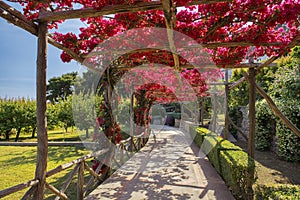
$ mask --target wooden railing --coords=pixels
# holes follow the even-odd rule
[[[55,200],[61,199],[66,200],[70,199],[65,192],[68,188],[77,173],[77,199],[80,200],[84,198],[84,197],[95,184],[102,182],[107,174],[105,173],[101,174],[99,173],[104,163],[99,164],[95,171],[87,163],[88,159],[96,158],[109,152],[109,149],[104,149],[99,151],[98,151],[79,158],[68,163],[59,166],[51,170],[46,173],[46,179],[56,174],[72,167],[74,167],[70,173],[62,186],[60,190],[55,187],[46,181],[45,187],[52,193],[56,195]],[[130,137],[127,139],[122,141],[118,144],[113,156],[112,165],[117,165],[115,166],[120,167],[138,151],[146,144],[147,140],[144,136],[150,133],[146,130],[139,135]],[[31,198],[36,189],[36,185],[40,182],[36,178],[25,183],[19,184],[9,188],[0,191],[0,198],[7,196],[27,188],[31,188],[23,195],[22,200],[27,200]],[[90,174],[90,178],[85,187],[84,186],[84,176],[85,170]]]

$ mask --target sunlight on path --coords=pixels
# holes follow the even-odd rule
[[[225,199],[227,200],[234,199],[223,181],[211,165],[207,159],[198,159],[195,155],[199,153],[199,148],[193,145],[189,135],[177,129],[165,126],[162,130],[158,127],[157,131],[154,131],[156,137],[151,137],[148,143],[140,152],[136,154],[101,185],[97,188],[86,198],[87,200],[98,199],[167,199]]]

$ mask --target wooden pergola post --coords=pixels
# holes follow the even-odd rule
[[[250,157],[254,158],[255,139],[255,103],[256,99],[255,76],[256,71],[255,68],[250,68],[249,71],[249,83],[250,87],[249,96],[249,130],[248,149],[248,153]]]
[[[37,163],[36,167],[35,178],[40,181],[37,186],[37,189],[34,194],[33,199],[44,199],[44,191],[46,180],[47,161],[48,153],[48,137],[47,132],[46,109],[46,79],[47,57],[47,42],[48,44],[47,33],[48,31],[47,22],[41,22],[38,26],[38,42],[36,74],[36,98],[37,106],[36,110],[37,116],[36,114],[37,122],[37,139],[38,143],[37,150]]]
[[[228,140],[229,134],[229,114],[228,110],[229,110],[228,102],[229,98],[228,99],[229,91],[229,82],[228,77],[229,79],[228,74],[228,69],[225,69],[225,120],[224,135],[224,139]]]
[[[248,147],[248,156],[249,154],[248,164],[250,164],[250,159],[252,158],[254,159],[255,139],[255,111],[256,91],[255,84],[256,69],[254,68],[250,68],[249,71],[249,77],[248,79],[250,87],[249,96],[249,128]],[[246,198],[250,200],[251,199],[253,199],[253,191],[252,187],[255,174],[255,169],[251,167],[250,167],[248,172],[249,176],[247,182],[247,190],[248,190],[247,194],[248,194]]]

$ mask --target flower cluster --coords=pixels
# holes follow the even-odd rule
[[[104,103],[102,103],[99,108],[100,112],[99,111],[99,115],[97,118],[97,125],[102,132],[103,130],[103,132],[107,138],[115,144],[118,144],[123,138],[123,136],[121,134],[121,128],[119,124],[112,124],[111,120],[108,120],[108,115],[110,115],[108,110]],[[101,138],[100,135],[100,133],[94,133],[93,138],[94,141],[96,141]]]

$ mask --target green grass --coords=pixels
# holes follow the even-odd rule
[[[59,129],[53,130],[48,131],[48,141],[54,141],[52,142],[59,141],[81,141],[81,138],[84,138],[85,141],[85,131],[75,130],[77,129],[72,130],[71,127],[69,132],[68,130],[67,134],[63,129]],[[21,132],[20,136],[18,141],[27,142],[36,142],[37,140],[36,136],[35,134],[35,138],[31,138],[31,133],[27,133]],[[9,141],[11,142],[15,141],[15,135],[11,135]],[[91,139],[92,137],[92,130],[90,130],[90,134],[89,135]],[[3,135],[1,139],[0,137],[0,141],[6,141],[8,140],[4,140]]]
[[[28,181],[34,178],[35,169],[36,163],[36,147],[26,147],[0,146],[0,190]],[[88,153],[87,151],[81,148],[75,147],[49,147],[48,165],[47,170],[52,169],[62,164],[67,163]],[[74,167],[59,173],[47,179],[47,182],[55,186],[59,189],[61,188],[69,173]],[[8,196],[3,199],[20,199],[24,194],[27,190],[23,190],[19,192]],[[76,194],[75,187],[76,187],[74,179],[74,183],[67,192],[72,197],[69,199],[74,199]],[[47,199],[52,199],[53,195],[51,196],[48,190],[46,190],[46,195]]]

